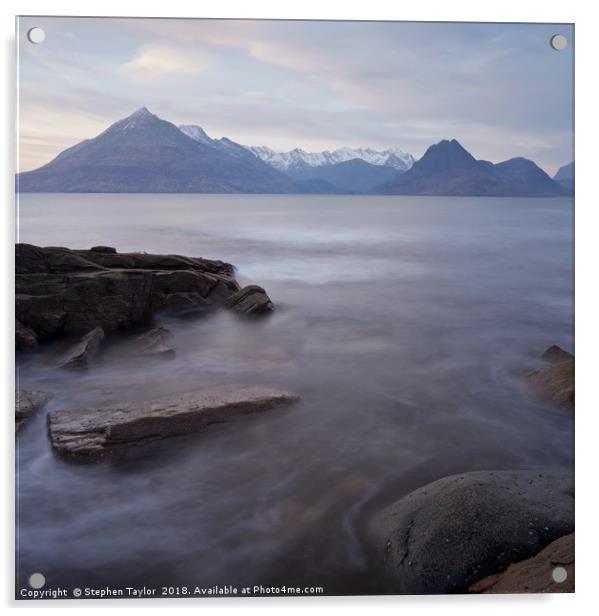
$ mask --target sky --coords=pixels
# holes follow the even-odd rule
[[[430,144],[454,137],[477,158],[498,162],[518,155],[530,158],[551,174],[573,158],[573,27],[569,25],[300,21],[204,20],[22,17],[17,20],[18,58],[19,172],[37,168],[68,147],[102,132],[107,126],[142,107],[175,124],[199,124],[212,138],[225,136],[245,145],[265,145],[277,150],[303,149],[311,152],[342,147],[400,148],[419,158]],[[44,28],[47,37],[41,45],[28,42],[27,31],[33,26]],[[548,45],[552,34],[566,34],[570,44],[558,53]]]

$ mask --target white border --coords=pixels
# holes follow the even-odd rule
[[[122,610],[183,608],[214,612],[311,611],[323,613],[333,610],[359,614],[369,608],[396,614],[399,610],[438,611],[448,615],[470,613],[503,613],[511,609],[550,615],[573,609],[583,611],[595,604],[592,594],[597,570],[597,503],[596,446],[599,423],[594,383],[597,379],[594,352],[597,348],[597,257],[594,248],[597,244],[599,200],[591,185],[599,165],[597,129],[597,98],[593,91],[597,66],[597,10],[589,0],[552,1],[518,0],[498,0],[494,3],[464,0],[422,0],[412,3],[371,0],[367,2],[326,2],[313,0],[287,3],[272,0],[230,1],[211,3],[171,0],[151,5],[127,0],[104,0],[100,2],[6,0],[2,6],[3,90],[2,104],[5,135],[2,151],[3,157],[2,251],[5,277],[4,298],[12,298],[14,279],[14,99],[14,15],[73,15],[274,18],[420,20],[437,21],[576,22],[576,292],[577,418],[576,422],[577,510],[576,595],[536,596],[377,597],[223,600],[143,600],[44,602],[43,609],[110,609],[113,614]],[[3,528],[6,538],[2,561],[2,597],[5,604],[28,612],[42,607],[42,603],[13,602],[14,561],[13,428],[13,299],[4,299],[0,304],[2,319],[2,389],[4,396],[4,498]]]

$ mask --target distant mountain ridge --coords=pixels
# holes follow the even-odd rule
[[[566,194],[565,190],[532,161],[519,157],[495,164],[488,161],[475,159],[456,139],[442,141],[429,147],[422,158],[415,163],[412,168],[395,180],[379,188],[382,194],[468,196],[508,196],[512,197],[539,196],[558,196]]]
[[[380,186],[399,177],[403,173],[390,166],[371,164],[360,158],[356,158],[337,163],[311,167],[292,168],[287,173],[302,186],[305,192],[310,192],[308,182],[324,182],[340,193],[357,194],[370,194]]]
[[[276,151],[265,146],[247,146],[249,150],[262,160],[282,171],[288,172],[309,167],[317,167],[345,162],[350,160],[359,159],[376,166],[387,166],[405,172],[414,164],[414,157],[398,148],[392,148],[384,150],[377,150],[370,148],[341,148],[331,151],[326,150],[321,152],[311,153],[298,148],[286,152]]]
[[[36,170],[16,174],[16,189],[21,192],[252,193],[456,195],[471,196],[555,196],[571,194],[571,189],[559,183],[568,170],[564,168],[552,179],[531,160],[516,158],[496,164],[476,159],[455,140],[444,140],[430,147],[418,162],[397,148],[380,151],[367,148],[346,148],[318,153],[307,153],[298,148],[287,153],[278,153],[265,147],[246,147],[227,138],[213,139],[198,125],[175,126],[142,107],[129,116],[114,123],[96,137],[85,140],[63,151],[50,162]]]

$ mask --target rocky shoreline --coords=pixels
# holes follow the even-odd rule
[[[103,334],[126,330],[136,325],[151,322],[152,316],[161,311],[195,308],[224,307],[242,314],[252,315],[270,312],[274,306],[263,288],[253,284],[242,289],[234,277],[234,266],[224,262],[176,255],[160,255],[140,253],[118,253],[113,247],[99,246],[86,250],[73,250],[62,247],[40,247],[27,244],[16,244],[16,346],[20,349],[30,349],[45,341],[68,335],[86,335],[96,328],[101,328]]]
[[[522,592],[573,592],[574,583],[574,499],[573,474],[557,470],[516,470],[470,472],[445,477],[419,488],[374,513],[366,531],[369,548],[375,556],[373,570],[382,577],[385,592],[407,594]],[[56,368],[78,371],[92,370],[106,338],[131,330],[139,330],[124,352],[145,361],[175,357],[169,330],[154,323],[154,317],[164,311],[223,309],[250,316],[269,313],[275,308],[265,289],[254,284],[240,288],[232,265],[219,261],[179,256],[119,252],[104,245],[85,250],[17,244],[16,249],[16,349],[26,353],[55,340],[71,341],[56,364]],[[231,384],[162,398],[71,410],[51,407],[46,416],[48,436],[53,452],[67,460],[98,461],[124,450],[202,431],[208,427],[231,422],[242,416],[299,402],[298,394],[264,385]],[[534,395],[555,408],[574,409],[574,356],[554,345],[540,356],[545,365],[520,375],[520,382]],[[16,396],[16,432],[53,398],[52,392],[18,390]],[[548,579],[556,562],[567,568],[567,585]]]

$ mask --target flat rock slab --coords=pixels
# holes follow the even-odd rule
[[[568,593],[574,592],[575,534],[571,533],[553,542],[534,557],[509,566],[504,572],[487,577],[470,587],[470,592],[477,593]],[[566,579],[559,582],[554,580],[553,573],[556,567],[562,567],[566,572]]]
[[[48,432],[53,449],[59,454],[86,459],[93,459],[108,454],[116,449],[145,444],[152,441],[201,431],[210,425],[229,421],[241,415],[269,410],[280,404],[296,402],[300,397],[294,393],[258,386],[225,386],[188,393],[164,399],[125,403],[102,408],[70,411],[54,411],[48,414]]]
[[[472,584],[489,575],[503,571],[511,564],[532,557],[553,541],[574,531],[574,498],[573,473],[558,471],[481,471],[450,476],[431,483],[405,496],[375,516],[370,525],[370,534],[378,563],[382,568],[386,590],[399,594],[441,594],[467,591]]]
[[[18,389],[16,393],[15,415],[16,431],[18,432],[25,421],[30,418],[53,397],[53,394],[47,392]]]

